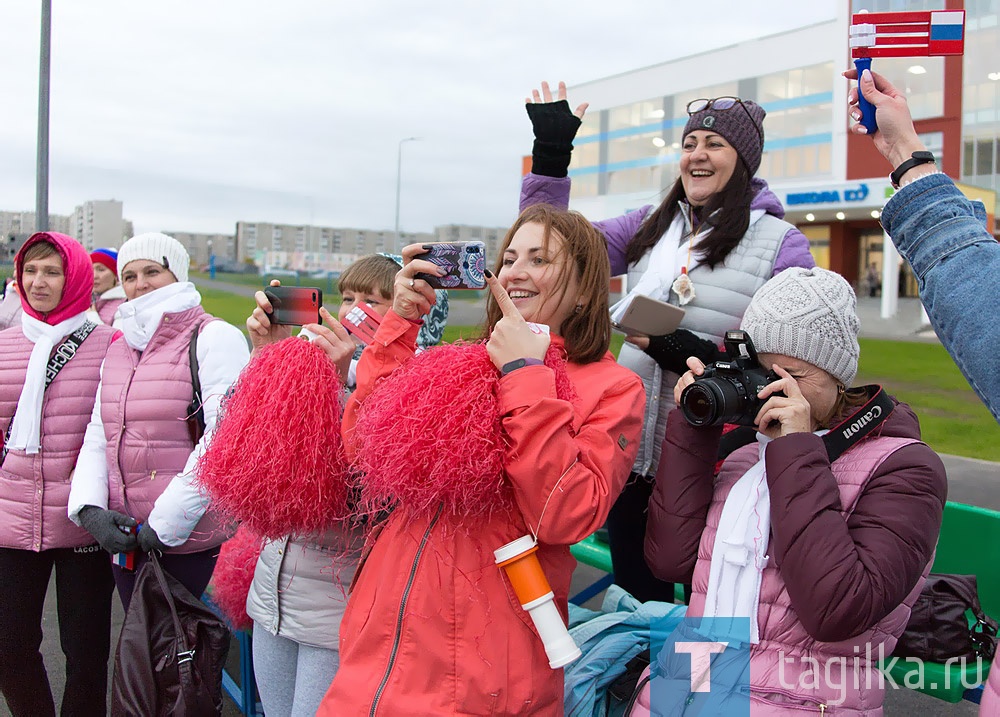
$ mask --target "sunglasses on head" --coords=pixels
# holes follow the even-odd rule
[[[763,137],[762,132],[752,114],[740,98],[729,96],[724,96],[711,99],[701,98],[693,100],[687,104],[687,114],[692,115],[705,110],[714,109],[722,111],[731,109],[738,104],[746,113],[763,144]]]

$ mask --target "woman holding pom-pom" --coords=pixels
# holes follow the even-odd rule
[[[563,671],[550,668],[541,640],[494,557],[494,550],[529,533],[537,538],[539,559],[564,617],[574,563],[568,547],[599,528],[625,481],[635,455],[644,398],[641,382],[635,374],[617,365],[608,350],[611,329],[608,311],[609,264],[603,238],[582,216],[537,205],[523,212],[506,236],[495,274],[487,272],[489,288],[485,343],[444,347],[415,355],[415,338],[434,300],[433,288],[419,276],[440,273],[434,264],[413,257],[425,250],[417,244],[404,249],[404,269],[397,274],[392,306],[358,365],[358,385],[344,412],[344,441],[363,476],[360,505],[371,514],[391,509],[389,517],[371,532],[341,626],[341,665],[317,715],[376,714],[563,714]]]
[[[298,531],[264,540],[259,558],[250,567],[253,578],[248,594],[244,592],[246,613],[253,623],[253,660],[262,704],[268,717],[312,717],[337,671],[339,626],[362,543],[361,530],[342,512],[332,511],[324,528],[313,532]],[[352,387],[355,345],[340,323],[349,311],[363,303],[381,317],[391,306],[393,281],[401,266],[385,255],[370,255],[356,260],[342,273],[338,285],[342,300],[336,319],[323,309],[324,326],[308,326],[316,346],[323,349],[337,375],[326,379],[327,393]],[[289,327],[270,323],[271,304],[263,292],[256,292],[257,306],[246,324],[256,352],[290,336]],[[302,352],[306,349],[293,343],[269,349],[282,358],[286,380],[299,386],[290,393],[307,393],[311,403],[324,387],[308,385],[325,381],[320,371],[310,371],[308,376],[299,376],[301,364],[289,358],[290,351]],[[283,463],[292,480],[303,486],[304,471],[293,471],[273,441],[257,441],[245,431],[236,431],[244,459],[255,455],[254,443],[272,453],[273,462]],[[339,412],[329,416],[330,427],[310,411],[312,435],[299,431],[298,439],[308,442],[325,440],[323,433],[339,432]],[[257,391],[253,411],[261,419],[270,414],[264,391]],[[291,500],[296,489],[291,485],[287,490],[269,492],[272,501]],[[268,391],[277,400],[287,404],[288,396],[280,391]],[[253,378],[250,374],[263,368],[252,362],[247,371],[247,382]],[[238,385],[233,400],[241,399],[240,390],[253,390]]]

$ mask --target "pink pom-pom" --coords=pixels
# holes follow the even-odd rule
[[[211,595],[213,601],[234,630],[245,630],[251,627],[253,622],[246,612],[246,603],[253,579],[256,564],[262,550],[263,540],[242,525],[234,536],[223,544],[211,580]]]
[[[221,415],[209,447],[198,463],[197,478],[212,497],[214,507],[259,535],[274,539],[290,534],[311,534],[326,530],[348,514],[349,473],[342,448],[341,431],[343,388],[335,367],[322,350],[303,339],[290,338],[264,348],[255,355],[223,403]]]
[[[362,476],[361,512],[373,513],[388,505],[397,505],[417,515],[432,514],[441,504],[446,514],[470,518],[507,510],[512,506],[512,494],[503,477],[507,443],[502,427],[499,397],[499,373],[489,357],[484,343],[445,345],[419,354],[377,386],[361,406],[354,434],[357,445],[355,467]],[[551,347],[545,363],[555,370],[557,397],[572,401],[573,395],[561,350]]]

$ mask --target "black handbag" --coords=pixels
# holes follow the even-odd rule
[[[987,662],[992,660],[996,651],[997,621],[984,614],[979,600],[975,575],[932,574],[928,578],[912,609],[910,619],[893,652],[896,657],[913,657],[930,662],[943,663],[952,658],[975,660],[980,657]],[[976,621],[970,626],[966,611],[971,611]]]
[[[112,687],[111,714],[115,717],[204,717],[222,714],[222,675],[229,648],[230,632],[226,624],[162,567],[154,550],[138,573],[132,598],[122,629],[116,652]]]

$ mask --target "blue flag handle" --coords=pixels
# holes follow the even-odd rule
[[[858,107],[862,116],[860,122],[868,131],[868,134],[874,134],[878,129],[876,121],[876,108],[863,95],[860,88],[861,75],[865,69],[870,71],[871,65],[871,57],[863,57],[854,59],[854,63],[857,70],[858,80]]]

